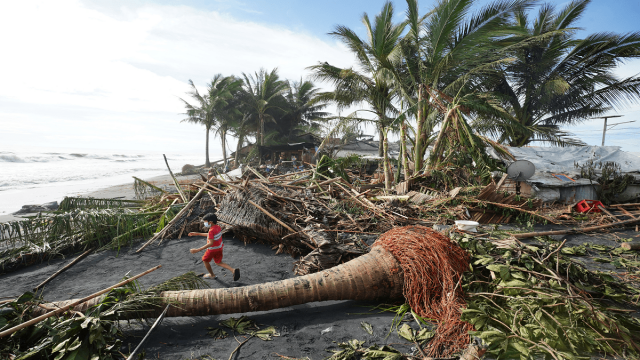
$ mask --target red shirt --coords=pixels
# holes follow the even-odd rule
[[[218,225],[212,225],[209,231],[208,235],[208,239],[213,239],[213,245],[207,249],[211,250],[222,249],[223,247],[222,236],[221,232],[222,230],[220,226]]]

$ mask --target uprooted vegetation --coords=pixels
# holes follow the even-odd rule
[[[451,225],[454,220],[471,219],[486,223],[519,223],[526,226],[538,222],[590,226],[613,224],[620,220],[605,213],[574,214],[564,206],[542,207],[539,201],[497,191],[491,180],[455,167],[434,170],[411,179],[405,185],[405,194],[394,194],[353,174],[347,166],[326,161],[322,172],[315,169],[271,177],[249,168],[240,179],[214,177],[182,185],[182,195],[158,191],[145,201],[122,201],[74,198],[66,199],[60,211],[17,222],[2,225],[4,273],[62,254],[69,254],[87,249],[121,248],[137,239],[151,237],[138,251],[163,241],[184,236],[191,231],[202,232],[201,217],[208,212],[216,211],[225,231],[244,243],[259,242],[269,244],[276,253],[287,253],[292,255],[295,275],[306,275],[329,269],[370,252],[372,242],[381,234],[397,227],[411,225]],[[640,323],[633,315],[640,297],[637,276],[640,266],[633,252],[599,245],[572,247],[546,237],[537,237],[535,242],[523,242],[500,230],[473,234],[450,228],[447,232],[455,244],[468,252],[470,268],[458,286],[464,291],[466,306],[459,318],[472,329],[469,342],[477,355],[486,352],[497,358],[539,358],[570,359],[593,354],[604,354],[625,358],[638,358]],[[355,339],[340,346],[331,359],[375,359],[384,356],[395,359],[414,359],[429,353],[443,353],[459,357],[465,349],[458,345],[455,351],[443,351],[442,342],[434,348],[434,335],[450,322],[422,316],[408,305],[395,304],[381,308],[399,313],[394,330],[401,338],[415,344],[416,350],[411,354]],[[28,294],[15,301],[4,305],[27,317],[3,316],[2,330],[28,319],[24,306],[37,306],[38,302]],[[69,353],[87,346],[80,337],[72,339],[48,332],[48,354],[52,354],[55,344]],[[105,358],[120,351],[114,339],[121,336],[114,324],[103,324],[99,315],[85,315],[114,336],[100,345]],[[72,317],[45,321],[38,329],[51,327],[67,334],[85,327],[73,312]],[[607,261],[624,272],[609,273],[590,270],[574,258],[588,253],[603,262]],[[25,350],[12,335],[12,345],[2,350],[14,354]],[[37,341],[30,346],[45,344]]]

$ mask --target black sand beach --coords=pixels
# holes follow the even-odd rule
[[[307,304],[265,312],[200,317],[166,318],[145,343],[144,350],[148,359],[226,359],[239,344],[232,335],[219,341],[207,336],[207,327],[217,327],[220,321],[233,317],[247,316],[264,326],[275,326],[280,335],[271,341],[263,341],[254,337],[242,346],[234,358],[240,359],[261,359],[278,358],[277,354],[298,358],[322,359],[331,355],[324,349],[337,349],[336,342],[344,342],[352,339],[367,340],[367,346],[375,344],[391,344],[400,351],[410,352],[413,345],[393,333],[387,337],[394,314],[371,311],[371,306],[378,305],[352,301],[332,301]],[[66,300],[86,296],[117,283],[128,273],[132,276],[158,265],[163,267],[139,279],[140,284],[146,288],[190,271],[200,274],[206,271],[201,260],[202,253],[190,254],[189,249],[203,245],[206,241],[204,237],[186,237],[180,239],[166,239],[160,244],[153,244],[139,254],[134,253],[140,245],[124,248],[119,251],[106,251],[90,255],[57,277],[44,287],[43,296],[48,301]],[[224,262],[241,269],[241,279],[235,283],[229,271],[213,266],[218,279],[206,280],[211,288],[244,286],[294,277],[292,270],[294,258],[286,254],[277,255],[269,246],[260,244],[245,244],[228,236],[225,240]],[[8,274],[0,275],[0,298],[15,297],[31,289],[74,259],[76,254],[66,258],[28,267]],[[150,327],[133,322],[124,326],[128,337],[124,339],[125,348],[133,350]],[[99,190],[88,195],[97,198],[120,197],[133,198],[133,186],[126,184]],[[373,335],[368,334],[362,327],[361,322],[368,322],[373,328]],[[164,177],[152,179],[157,183],[169,182]],[[237,336],[237,340],[244,341],[243,336]]]
[[[336,347],[334,342],[343,342],[355,338],[379,344],[393,343],[396,348],[408,351],[411,345],[394,334],[385,339],[393,318],[392,314],[371,312],[367,306],[376,305],[349,301],[333,301],[307,304],[277,310],[245,314],[258,323],[267,326],[275,326],[281,336],[267,342],[254,338],[243,345],[238,354],[238,359],[266,359],[277,353],[292,357],[308,356],[312,359],[321,359],[329,355],[323,350]],[[203,236],[187,238],[166,240],[158,246],[153,245],[139,254],[134,253],[137,247],[99,253],[90,255],[46,285],[43,292],[44,298],[51,301],[79,298],[86,296],[119,282],[125,274],[135,275],[157,265],[163,267],[139,279],[142,286],[149,287],[189,271],[200,273],[206,271],[200,259],[202,254],[190,254],[189,249],[205,243]],[[144,345],[147,358],[174,359],[192,359],[207,355],[217,359],[226,358],[239,345],[232,336],[222,340],[215,340],[207,336],[207,327],[217,326],[219,321],[232,317],[238,317],[244,314],[181,318],[166,318]],[[258,244],[245,244],[231,238],[225,238],[224,261],[241,269],[241,279],[235,283],[228,271],[214,267],[217,279],[207,281],[211,288],[242,286],[285,279],[294,276],[291,270],[293,260],[288,254],[275,255],[269,246]],[[66,259],[29,267],[0,277],[0,294],[4,297],[15,297],[31,289],[74,258],[73,256]],[[133,323],[124,344],[130,341],[132,350],[148,330]],[[375,334],[369,335],[361,326],[362,321],[372,325]],[[239,335],[237,340],[244,341]]]

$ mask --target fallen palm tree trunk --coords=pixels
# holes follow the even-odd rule
[[[469,344],[468,331],[472,329],[471,325],[460,320],[461,309],[466,305],[460,283],[463,273],[469,268],[468,254],[449,239],[429,228],[418,226],[409,226],[389,231],[374,243],[371,252],[338,266],[317,273],[280,281],[243,287],[184,291],[167,291],[160,293],[158,306],[150,309],[143,314],[147,317],[157,317],[167,304],[174,304],[166,314],[171,317],[184,316],[196,316],[263,311],[317,301],[340,300],[362,300],[375,301],[405,298],[415,312],[419,315],[439,322],[438,329],[429,349],[429,356],[447,356]],[[73,308],[77,311],[85,311],[92,306],[99,303],[101,299],[94,299]],[[47,305],[51,307],[63,307],[77,301],[71,300]],[[129,317],[141,316],[139,312],[124,314]]]

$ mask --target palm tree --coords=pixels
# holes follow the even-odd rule
[[[251,113],[243,113],[241,117],[238,117],[231,128],[233,135],[237,138],[237,142],[234,162],[234,166],[239,166],[239,157],[240,151],[247,137],[252,131],[253,128],[255,128],[255,123],[251,121]]]
[[[320,129],[320,123],[325,121],[329,113],[322,111],[327,105],[326,101],[318,97],[319,90],[311,81],[301,81],[291,83],[288,91],[285,96],[287,103],[287,112],[280,122],[281,130],[289,139],[298,132],[318,132]]]
[[[234,126],[234,125],[242,115],[239,109],[239,94],[242,88],[242,80],[231,76],[223,78],[214,85],[213,82],[209,87],[209,91],[208,95],[211,102],[215,101],[216,105],[213,108],[214,117],[216,120],[213,126],[214,133],[220,137],[222,148],[224,165],[225,169],[227,165],[227,152],[226,137],[228,133]]]
[[[188,93],[197,103],[192,104],[181,98],[179,99],[185,104],[187,117],[180,122],[188,122],[198,124],[205,126],[206,132],[206,151],[205,149],[206,157],[205,166],[210,168],[209,151],[209,134],[211,129],[214,124],[215,119],[211,111],[211,104],[207,95],[201,96],[192,80],[188,80],[192,90]]]
[[[541,141],[561,146],[584,144],[579,139],[571,138],[569,134],[558,129],[563,125],[574,124],[640,100],[640,77],[636,76],[620,79],[613,72],[618,65],[629,59],[640,57],[640,32],[629,33],[622,35],[610,33],[596,33],[579,40],[575,38],[575,24],[584,12],[591,0],[574,0],[557,13],[552,5],[543,5],[535,19],[530,19],[525,11],[518,11],[513,25],[523,33],[522,40],[528,43],[510,54],[516,59],[497,73],[490,89],[494,91],[512,116],[499,119],[489,117],[480,119],[477,124],[483,131],[512,146],[523,146],[535,141]]]
[[[315,78],[333,83],[335,90],[321,95],[321,98],[336,103],[340,109],[358,104],[366,104],[370,108],[365,110],[373,113],[380,137],[380,146],[379,151],[384,158],[385,180],[385,188],[390,188],[391,175],[388,167],[387,136],[388,130],[398,112],[394,104],[396,96],[392,69],[400,55],[398,46],[399,40],[405,27],[405,24],[393,24],[393,6],[391,2],[386,2],[381,11],[375,18],[373,24],[366,13],[361,17],[367,31],[367,38],[365,42],[352,30],[343,26],[338,26],[330,34],[336,37],[344,43],[356,57],[359,69],[350,68],[344,69],[325,63],[309,67],[314,73]]]
[[[243,74],[245,91],[245,104],[258,119],[258,133],[255,140],[259,139],[260,145],[264,145],[265,126],[265,120],[275,121],[274,117],[269,112],[269,110],[281,108],[285,107],[285,103],[284,94],[288,88],[288,81],[280,80],[276,67],[269,74],[264,68],[252,75]]]
[[[234,114],[234,109],[229,106],[231,101],[240,88],[242,83],[241,80],[234,78],[233,76],[225,77],[220,74],[216,74],[207,86],[207,93],[203,95],[200,94],[192,80],[189,80],[192,90],[188,93],[192,98],[196,100],[196,104],[191,104],[184,99],[180,99],[185,105],[187,118],[182,120],[182,122],[189,122],[204,125],[206,130],[206,159],[205,166],[210,168],[209,151],[209,133],[213,128],[221,138],[223,154],[226,163],[226,134],[230,126],[230,119]]]
[[[487,73],[504,62],[506,57],[505,50],[514,43],[512,35],[513,31],[507,25],[515,10],[527,8],[532,1],[527,0],[497,1],[484,7],[471,17],[467,17],[474,0],[440,0],[431,11],[423,16],[419,15],[417,0],[408,0],[407,21],[408,30],[399,46],[402,57],[401,66],[394,68],[395,85],[416,118],[416,135],[413,154],[415,165],[414,174],[422,170],[424,157],[428,143],[434,139],[434,128],[445,119],[446,107],[452,104],[473,107],[478,111],[485,111],[505,117],[486,97],[479,103],[483,98],[479,96],[464,96],[482,90],[480,86]],[[464,99],[469,100],[468,104],[461,103]]]

